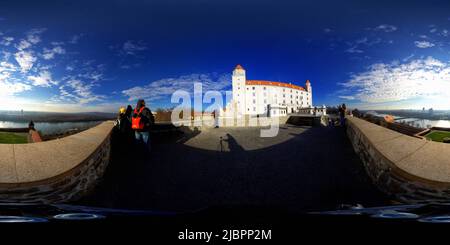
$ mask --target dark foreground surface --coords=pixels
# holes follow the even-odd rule
[[[334,209],[341,204],[361,204],[365,206],[376,206],[391,204],[388,197],[379,192],[369,179],[342,128],[305,127],[286,125],[282,125],[278,136],[273,138],[259,138],[259,128],[224,128],[197,130],[187,133],[166,133],[153,135],[153,149],[151,155],[144,155],[132,145],[114,141],[111,162],[100,185],[89,195],[74,204],[102,207],[162,211],[186,212],[217,207],[258,207],[269,211],[296,213],[305,211]]]

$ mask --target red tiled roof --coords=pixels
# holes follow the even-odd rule
[[[260,85],[273,86],[284,87],[288,88],[301,90],[305,91],[305,89],[303,87],[292,84],[287,83],[283,82],[270,81],[258,80],[247,80],[246,83],[246,85]]]
[[[239,63],[235,68],[235,70],[238,69],[244,70],[244,69]]]

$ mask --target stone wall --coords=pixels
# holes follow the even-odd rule
[[[450,145],[446,144],[428,141],[401,134],[396,132],[358,118],[348,117],[348,121],[347,134],[352,144],[355,151],[360,157],[368,174],[376,185],[384,192],[390,195],[397,200],[406,203],[417,203],[435,201],[450,201]]]
[[[4,156],[0,161],[0,202],[39,203],[46,203],[63,202],[77,199],[91,190],[102,176],[109,162],[111,130],[113,126],[113,122],[105,122],[93,128],[61,139],[37,143],[18,145],[0,145],[0,153]]]

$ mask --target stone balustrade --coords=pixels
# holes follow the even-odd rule
[[[113,125],[113,121],[106,121],[97,126],[74,135],[58,139],[36,143],[24,144],[0,144],[0,197],[0,202],[36,202],[43,203],[60,202],[77,199],[90,190],[102,175],[109,162],[111,132]]]
[[[361,158],[369,175],[378,187],[386,193],[390,194],[393,198],[406,203],[415,203],[435,201],[450,201],[450,144],[440,143],[417,138],[402,134],[361,119],[353,117],[347,117],[348,124],[347,133],[355,151]]]

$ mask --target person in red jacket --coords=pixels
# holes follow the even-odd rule
[[[154,123],[154,118],[152,113],[150,109],[146,107],[145,101],[143,99],[139,99],[133,113],[132,118],[132,128],[135,132],[135,137],[137,142],[143,143],[147,148],[150,152],[151,147],[149,135],[150,128]]]

